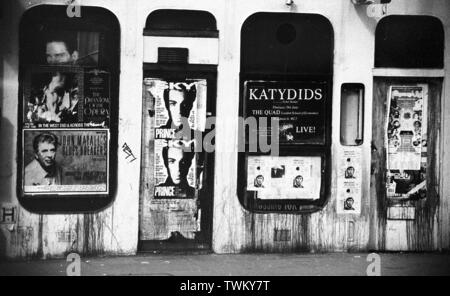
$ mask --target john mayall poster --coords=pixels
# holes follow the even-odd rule
[[[247,191],[257,191],[259,199],[311,199],[315,200],[320,198],[321,172],[321,161],[320,157],[282,157],[260,156],[253,156],[248,157],[247,174]]]
[[[298,82],[247,81],[245,83],[245,105],[246,117],[267,118],[268,126],[265,130],[260,124],[258,131],[251,131],[270,138],[271,133],[270,118],[278,118],[279,122],[279,144],[325,144],[326,111],[327,97],[325,83]]]
[[[145,79],[146,84],[155,104],[154,129],[154,170],[155,184],[154,193],[155,199],[167,198],[172,199],[196,198],[197,190],[201,188],[201,170],[203,159],[201,153],[196,153],[196,145],[202,145],[196,142],[194,136],[195,132],[204,132],[206,119],[206,80],[169,81],[158,79]]]
[[[389,93],[388,102],[388,108],[389,112],[387,120],[386,136],[388,149],[387,158],[387,193],[388,197],[399,197],[404,198],[409,197],[413,194],[417,195],[424,194],[426,180],[427,114],[427,101],[428,93],[426,85],[406,85],[404,86],[392,86]]]
[[[109,130],[65,130],[36,129],[23,131],[23,141],[24,145],[23,158],[23,186],[25,194],[87,194],[108,193],[108,171],[109,161],[108,157],[109,137]]]
[[[72,128],[95,127],[108,127],[110,115],[110,96],[109,73],[104,71],[94,70],[89,70],[73,66],[32,66],[27,70],[24,86],[24,98],[23,106],[24,110],[23,119],[25,128]]]

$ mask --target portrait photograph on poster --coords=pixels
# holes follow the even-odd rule
[[[79,112],[84,89],[83,76],[81,69],[74,68],[40,67],[34,67],[28,71],[25,79],[24,100],[23,104],[24,108],[23,118],[25,127],[41,127],[45,123],[59,123],[68,124],[82,122],[83,116],[83,112]]]
[[[67,65],[89,67],[94,67],[98,66],[100,57],[100,50],[101,34],[98,32],[80,31],[73,29],[56,29],[45,26],[39,26],[32,29],[29,33],[27,40],[26,49],[34,54],[27,55],[27,64],[42,65]]]
[[[23,193],[28,194],[89,194],[108,193],[108,175],[109,161],[108,157],[109,147],[109,130],[71,130],[29,129],[23,131],[23,140],[24,146],[22,159],[23,163]]]
[[[338,214],[361,214],[361,206],[362,170],[362,158],[361,151],[355,147],[346,147],[346,149],[338,154],[339,166],[339,171],[337,177],[337,201],[336,205]]]
[[[109,73],[105,71],[95,70],[84,70],[78,67],[60,66],[31,66],[26,73],[24,84],[23,101],[23,116],[25,128],[60,128],[104,127],[108,127],[110,119],[110,86]]]
[[[190,129],[201,131],[205,131],[206,111],[206,100],[207,82],[203,79],[189,79],[182,81],[172,81],[155,78],[146,78],[145,82],[148,86],[148,90],[153,98],[155,103],[155,128],[160,129],[171,129],[177,131],[181,130],[183,118],[187,119]]]
[[[124,143],[119,144],[118,139],[120,71],[120,26],[111,14],[102,15],[99,8],[86,9],[82,18],[68,17],[65,5],[50,6],[43,4],[24,11],[19,23],[18,48],[18,62],[17,123],[16,160],[17,164],[16,189],[19,201],[31,212],[43,212],[58,213],[71,211],[78,212],[94,211],[105,207],[113,200],[117,185],[117,166],[118,150]]]
[[[181,81],[173,81],[155,78],[146,78],[144,82],[150,97],[154,102],[155,109],[154,124],[154,176],[155,180],[154,193],[154,199],[177,199],[196,198],[197,192],[201,185],[201,170],[196,169],[203,167],[201,153],[195,153],[196,146],[203,143],[196,144],[195,139],[190,138],[194,132],[204,132],[206,119],[206,101],[207,85],[205,79],[188,79]],[[178,133],[182,130],[188,130],[187,134]],[[188,129],[182,126],[187,123]]]
[[[155,143],[155,198],[195,198],[195,191],[197,187],[197,169],[196,154],[193,150],[193,141],[169,140],[165,140],[157,139]]]
[[[110,152],[117,148],[110,147],[110,141],[116,137],[111,129],[111,118],[115,115],[114,85],[112,85],[114,62],[110,59],[114,56],[106,43],[111,37],[105,29],[98,27],[79,26],[71,23],[37,20],[24,29],[21,39],[21,62],[19,106],[19,123],[21,139],[17,146],[21,151],[21,157],[18,161],[21,172],[18,182],[19,190],[24,197],[34,197],[40,201],[46,198],[70,197],[74,200],[88,196],[93,198],[110,195]],[[56,206],[62,208],[62,204],[47,202]],[[33,207],[40,207],[39,203],[34,203]]]

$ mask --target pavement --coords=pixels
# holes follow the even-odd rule
[[[366,276],[368,269],[374,271],[369,265],[375,261],[367,261],[369,254],[339,253],[329,253],[327,254],[237,254],[229,255],[207,254],[178,255],[146,254],[124,257],[100,257],[80,258],[80,275],[85,276],[217,276],[340,276]],[[432,253],[380,253],[380,270],[382,276],[411,276],[450,275],[450,254]],[[13,261],[0,261],[0,276],[65,276],[70,263],[63,259],[52,259],[50,260]]]

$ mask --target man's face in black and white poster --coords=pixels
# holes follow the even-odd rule
[[[170,120],[172,127],[179,128],[183,123],[183,118],[187,120],[193,107],[194,102],[196,98],[196,93],[197,93],[195,85],[191,85],[189,86],[183,83],[175,83],[173,87],[167,88],[164,94],[165,105],[169,115]]]
[[[35,157],[43,168],[47,170],[51,168],[55,165],[56,153],[57,149],[55,144],[50,142],[45,141],[38,143],[37,149],[35,153]]]
[[[169,179],[174,185],[187,184],[187,175],[189,171],[192,161],[194,154],[193,152],[183,151],[183,147],[165,147],[163,152],[163,156],[165,159],[165,163],[169,177]]]
[[[183,153],[182,149],[174,148],[168,148],[168,169],[171,177],[174,184],[178,185],[181,181],[181,165],[184,163],[183,158]]]
[[[170,90],[169,93],[169,108],[170,116],[174,125],[178,127],[182,124],[182,112],[181,108],[182,104],[185,99],[185,94],[183,91],[175,90]]]
[[[52,40],[47,42],[46,47],[46,57],[47,63],[51,65],[76,63],[78,57],[78,53],[76,50],[70,51],[69,45],[65,41],[61,40]]]

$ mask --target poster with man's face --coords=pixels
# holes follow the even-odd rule
[[[337,214],[361,214],[361,206],[362,174],[361,176],[362,168],[362,153],[360,147],[346,147],[345,149],[339,152],[337,156],[339,169],[337,176]]]
[[[23,191],[27,194],[72,194],[76,192],[81,192],[88,194],[108,193],[108,173],[109,161],[108,157],[109,147],[109,132],[103,129],[97,130],[67,130],[34,129],[23,131],[24,150],[23,155]]]
[[[71,65],[94,67],[98,66],[101,55],[101,33],[93,31],[79,31],[72,29],[61,29],[51,28],[44,25],[30,29],[29,35],[24,41],[31,54],[26,56],[26,63],[36,65]]]
[[[109,128],[111,111],[110,70],[102,66],[110,56],[109,50],[101,43],[105,41],[105,35],[97,31],[77,30],[73,28],[59,28],[44,23],[39,25],[28,27],[22,40],[24,51],[21,57],[21,64],[25,70],[21,75],[23,94],[22,108],[23,128]]]
[[[83,121],[83,112],[80,110],[84,87],[83,78],[83,73],[75,68],[59,69],[55,67],[43,68],[30,70],[27,74],[25,83],[24,100],[23,104],[24,108],[24,124],[27,128],[34,127],[42,127],[46,124],[54,123],[59,125],[61,124],[66,125]]]
[[[110,86],[109,73],[105,71],[95,70],[84,70],[78,67],[56,66],[41,66],[37,67],[30,67],[26,74],[24,83],[23,114],[24,128],[78,128],[101,127],[108,127],[110,123]]]
[[[160,129],[171,129],[175,131],[180,131],[183,127],[183,123],[187,123],[190,130],[205,131],[206,113],[206,99],[207,85],[206,80],[202,79],[199,80],[189,79],[181,81],[174,81],[159,79],[147,78],[145,82],[151,95],[154,99],[155,105],[155,128]]]
[[[21,25],[20,40],[20,52],[18,114],[19,140],[18,138],[19,162],[18,169],[22,178],[17,184],[22,198],[34,197],[25,202],[31,201],[32,207],[39,208],[47,203],[43,200],[55,199],[55,203],[49,202],[55,211],[65,207],[85,208],[82,204],[91,197],[100,198],[85,206],[89,208],[112,198],[109,194],[116,182],[110,183],[110,157],[115,167],[117,153],[109,154],[119,148],[116,142],[110,147],[110,140],[117,142],[117,119],[118,91],[119,45],[120,41],[118,29],[113,22],[86,11],[84,19],[66,18],[65,9],[61,10],[55,6],[48,9],[47,13],[37,13],[32,17],[28,16]],[[57,198],[63,194],[69,203],[63,205]],[[111,172],[114,181],[116,172]],[[44,197],[42,201],[38,201],[37,197]]]
[[[197,184],[196,167],[197,165],[195,152],[193,151],[192,142],[179,140],[169,140],[157,139],[155,143],[155,198],[194,198]]]
[[[149,96],[154,102],[155,113],[154,120],[154,176],[155,180],[154,195],[155,199],[189,199],[196,198],[197,190],[201,188],[201,171],[196,169],[202,166],[200,154],[196,152],[196,145],[202,145],[195,142],[194,132],[204,132],[206,119],[206,96],[207,88],[206,79],[195,80],[191,79],[179,81],[174,81],[152,78],[145,78],[145,85]]]

